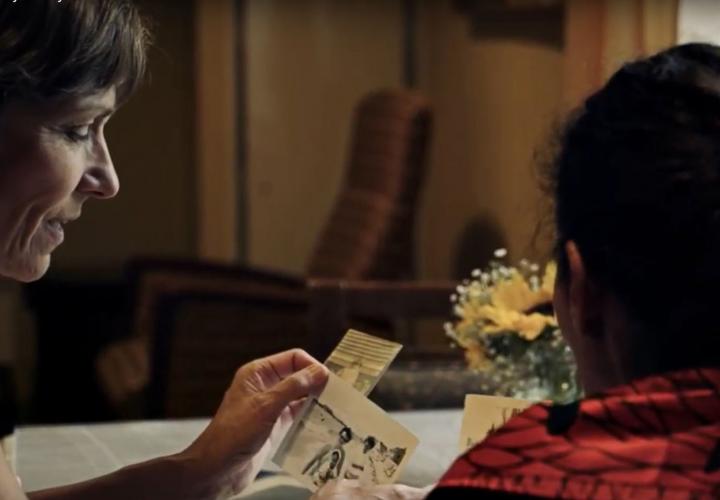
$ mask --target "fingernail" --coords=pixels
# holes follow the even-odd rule
[[[326,371],[326,367],[324,365],[318,364],[314,364],[310,366],[308,370],[311,377],[315,378],[322,374],[323,375],[324,375]]]

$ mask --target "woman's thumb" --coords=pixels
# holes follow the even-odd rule
[[[315,363],[287,377],[279,382],[269,391],[272,400],[270,411],[279,415],[282,410],[294,401],[310,395],[316,395],[320,393],[327,382],[329,375],[329,371],[325,366]]]

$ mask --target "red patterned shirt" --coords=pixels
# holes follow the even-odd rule
[[[452,498],[541,497],[584,499],[691,499],[720,498],[720,369],[697,369],[650,377],[587,399],[578,404],[560,407],[538,404],[527,409],[456,460],[431,494],[430,499]]]

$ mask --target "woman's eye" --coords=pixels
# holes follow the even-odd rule
[[[72,126],[66,129],[65,132],[66,135],[70,140],[78,142],[89,139],[90,133],[90,125],[88,124],[82,125]]]

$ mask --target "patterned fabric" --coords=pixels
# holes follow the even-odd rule
[[[475,497],[483,490],[510,497],[543,497],[589,499],[635,498],[642,499],[691,499],[720,498],[720,369],[698,369],[647,378],[568,407],[532,406],[455,461],[429,499]]]

